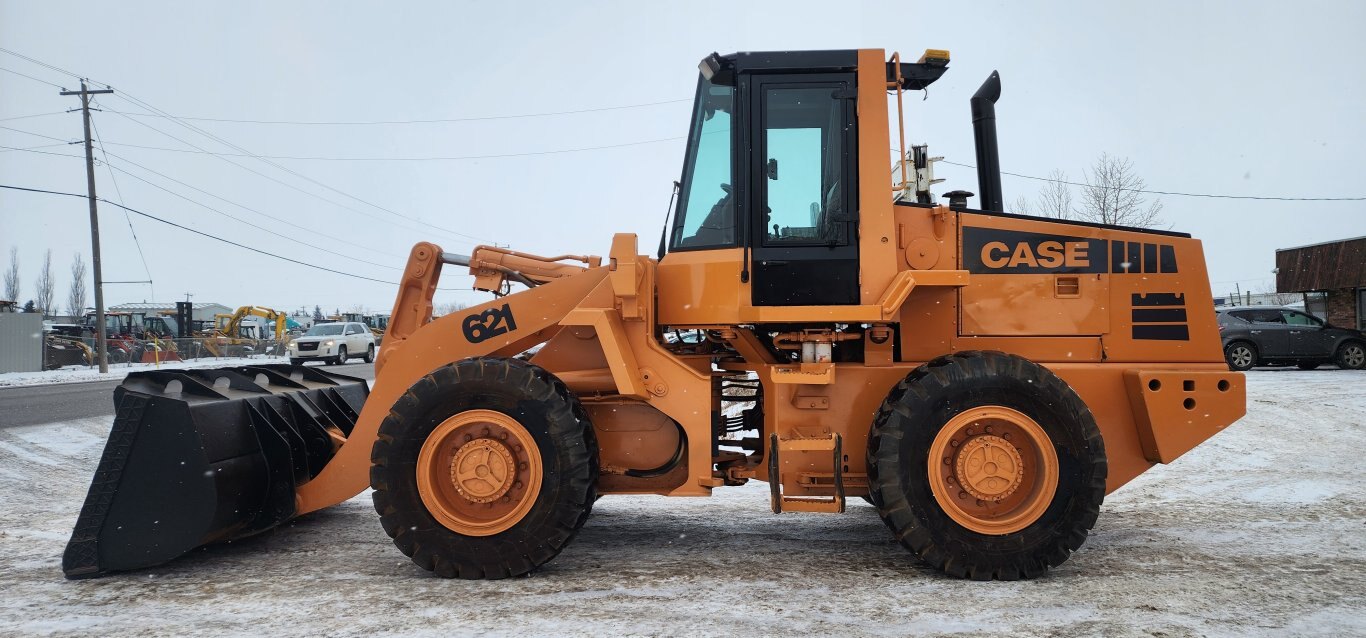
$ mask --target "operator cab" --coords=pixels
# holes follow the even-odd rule
[[[748,284],[752,306],[814,306],[860,304],[859,253],[858,50],[715,54],[703,59],[675,216],[669,232],[669,250],[675,252],[742,248],[740,284]],[[941,63],[900,64],[902,79],[920,89],[937,79],[947,67]],[[897,77],[889,63],[888,77]]]

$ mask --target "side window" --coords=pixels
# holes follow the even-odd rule
[[[1321,323],[1317,318],[1306,314],[1294,311],[1284,310],[1281,313],[1285,322],[1290,325],[1298,325],[1319,327]]]
[[[840,183],[845,164],[844,100],[836,98],[837,84],[815,87],[765,87],[763,95],[764,127],[762,140],[764,147],[763,167],[764,175],[755,177],[766,183],[764,236],[766,244],[847,243],[844,189],[854,186]]]
[[[1280,312],[1276,310],[1255,310],[1250,312],[1250,320],[1255,323],[1264,324],[1284,324],[1286,323]]]
[[[678,248],[727,245],[735,243],[735,199],[732,194],[732,119],[734,87],[714,86],[704,80],[699,89],[685,165],[680,203],[674,228],[672,246]]]

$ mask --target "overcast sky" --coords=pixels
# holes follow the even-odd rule
[[[96,167],[101,196],[208,234],[354,275],[395,282],[414,241],[430,240],[459,253],[482,241],[543,254],[606,253],[612,232],[637,232],[643,252],[654,252],[673,180],[678,179],[698,59],[711,51],[883,48],[913,60],[926,48],[950,49],[953,61],[943,80],[908,101],[907,136],[952,161],[974,162],[967,98],[994,68],[1005,86],[997,108],[1003,170],[1042,177],[1057,168],[1078,179],[1101,152],[1129,158],[1150,189],[1214,194],[1307,197],[1362,197],[1366,130],[1366,2],[1269,2],[831,3],[586,3],[104,2],[0,2],[0,46],[113,86],[93,117],[113,168]],[[390,309],[394,287],[285,263],[106,206],[100,211],[106,281],[154,280],[154,284],[109,284],[105,302],[194,300],[281,307]],[[1366,235],[1366,202],[1272,202],[1163,196],[1165,223],[1203,240],[1215,294],[1273,286],[1274,249]],[[82,199],[0,191],[0,252],[18,245],[25,301],[46,249],[52,249],[58,300],[65,299],[73,253],[89,254],[88,210]],[[80,118],[56,87],[0,70],[0,145],[79,156]],[[136,100],[181,117],[304,122],[356,122],[474,118],[652,105],[551,116],[387,125],[267,124],[194,120],[187,123],[256,155],[333,158],[486,157],[432,161],[261,160],[144,148],[243,153],[168,119],[130,115],[148,112]],[[85,175],[81,159],[0,149],[0,184],[84,193]],[[0,67],[73,89],[71,77],[1,52]],[[977,189],[973,170],[941,165],[939,192]],[[438,301],[482,301],[463,276],[446,276]],[[1005,176],[1005,202],[1036,195],[1041,183]]]

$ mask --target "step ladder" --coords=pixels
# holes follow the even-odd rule
[[[796,436],[784,438],[773,432],[770,436],[768,451],[768,465],[772,512],[779,513],[786,511],[801,512],[843,513],[845,509],[845,489],[843,473],[842,437],[834,433],[816,437]],[[830,452],[833,456],[833,485],[835,493],[832,497],[788,496],[782,495],[782,455],[791,452]]]

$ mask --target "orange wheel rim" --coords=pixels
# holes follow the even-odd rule
[[[505,531],[523,519],[534,503],[541,485],[543,472],[541,455],[533,437],[516,419],[497,411],[477,409],[458,413],[438,425],[428,437],[419,454],[416,472],[419,494],[429,513],[447,529],[466,536],[489,536]]]
[[[954,521],[973,532],[991,535],[1003,535],[1020,531],[1037,521],[1051,503],[1059,480],[1058,458],[1051,440],[1039,424],[1023,413],[1003,406],[983,406],[970,409],[952,418],[940,431],[931,444],[928,462],[928,476],[935,500]]]

